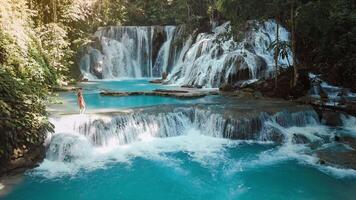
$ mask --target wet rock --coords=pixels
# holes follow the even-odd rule
[[[250,43],[244,43],[244,48],[250,52],[253,53],[255,53],[254,46]]]
[[[337,142],[349,145],[350,147],[356,150],[356,139],[355,137],[347,136],[335,136],[335,141],[337,141]]]
[[[164,83],[163,82],[163,80],[161,79],[157,79],[153,80],[150,80],[149,83],[158,84]]]
[[[258,55],[255,59],[256,64],[257,68],[257,77],[265,77],[266,72],[267,68],[267,64],[264,58],[263,58],[259,56]]]
[[[270,141],[272,141],[278,144],[282,144],[285,139],[284,135],[279,133],[280,132],[273,131],[275,132],[270,133],[269,140]]]
[[[145,95],[156,96],[166,96],[178,98],[188,98],[186,99],[199,98],[204,97],[208,95],[217,95],[218,93],[214,91],[210,91],[192,90],[172,90],[156,89],[158,90],[148,91],[144,91],[128,92],[124,92],[114,91],[116,92],[106,91],[100,92],[101,95],[106,96],[114,96],[118,97],[127,96]]]
[[[326,163],[326,161],[321,159],[317,162],[321,165],[325,165]]]
[[[323,123],[329,126],[342,126],[343,124],[341,117],[341,114],[336,112],[328,111],[323,111],[322,114],[322,123]]]
[[[237,80],[241,81],[242,80],[249,80],[253,77],[251,77],[251,73],[249,68],[247,68],[243,67],[245,68],[240,68],[237,73]]]
[[[170,90],[160,89],[156,89],[152,91],[154,92],[169,93],[189,93],[189,91],[183,90]]]
[[[262,122],[258,116],[254,116],[252,117],[246,117],[242,119],[239,119],[229,118],[226,123],[225,127],[230,127],[230,129],[225,129],[225,137],[232,139],[243,140],[253,140],[258,139],[259,135],[260,130],[261,132],[262,126]],[[270,138],[266,138],[266,140],[273,140]]]
[[[194,89],[192,88],[200,89],[204,87],[200,85],[199,85],[182,85],[181,88],[191,88]]]
[[[320,94],[319,92],[319,94],[322,102],[324,103],[328,101],[328,95],[327,94],[323,89],[320,84],[318,86]]]
[[[167,72],[163,72],[162,75],[162,80],[166,80],[168,75]]]
[[[337,167],[339,167],[351,169],[356,169],[356,151],[341,152],[329,150],[324,150],[316,153],[316,154],[319,159],[319,163],[324,165],[325,164]]]
[[[152,49],[152,62],[153,60],[152,66],[156,65],[155,64],[154,62],[155,62],[159,52],[160,48],[164,42],[166,38],[163,26],[158,26],[156,27],[154,32],[152,44],[153,44]],[[161,74],[159,73],[155,75],[159,76]]]
[[[254,90],[259,91],[265,96],[270,97],[288,99],[286,100],[296,99],[302,96],[306,95],[310,88],[310,83],[306,73],[301,71],[300,72],[297,86],[292,87],[291,82],[293,75],[292,67],[281,71],[277,78],[277,85],[274,78],[269,79],[265,80],[260,80],[249,85],[247,87],[253,88]],[[263,69],[260,73],[263,74]]]
[[[32,147],[26,147],[26,149],[19,148],[15,150],[14,154],[13,154],[11,159],[5,162],[0,162],[0,177],[4,175],[14,175],[22,173],[29,169],[31,169],[38,166],[39,163],[44,159],[45,155],[45,149],[44,145],[40,144],[41,145],[30,146]]]
[[[293,143],[298,144],[306,144],[310,143],[310,141],[306,136],[299,134],[293,134],[293,138],[292,139]]]
[[[212,56],[212,58],[216,58],[219,59],[224,53],[224,49],[220,46],[219,46],[213,51]]]
[[[229,92],[234,91],[234,87],[230,84],[226,83],[222,85],[219,89],[220,91]]]

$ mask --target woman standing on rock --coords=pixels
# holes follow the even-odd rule
[[[85,110],[85,103],[82,92],[82,88],[79,88],[77,92],[77,97],[79,108],[80,114],[84,114]]]

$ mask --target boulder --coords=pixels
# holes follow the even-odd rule
[[[355,137],[347,136],[335,136],[335,138],[334,138],[336,142],[337,142],[349,145],[351,148],[356,149],[356,139]]]
[[[229,92],[234,91],[234,87],[230,84],[226,83],[222,85],[219,89],[220,91]]]
[[[343,124],[341,117],[341,114],[337,112],[329,111],[322,111],[322,117],[321,115],[322,120],[321,120],[325,125],[332,126],[342,126]]]
[[[310,141],[306,136],[299,134],[293,134],[293,136],[292,140],[294,144],[306,144],[310,143]]]
[[[163,80],[161,79],[157,79],[153,80],[150,80],[149,83],[158,84],[164,83],[163,82]]]
[[[0,162],[0,177],[4,175],[14,175],[22,173],[29,169],[36,167],[37,167],[40,162],[44,159],[46,153],[45,150],[45,146],[41,144],[37,145],[34,145],[30,147],[22,148],[17,148],[12,155],[10,160],[4,162]]]
[[[325,165],[323,164],[325,164],[338,167],[353,169],[356,169],[356,151],[338,152],[339,151],[327,150],[321,150],[323,151],[319,151],[315,154],[318,156],[319,160],[319,164]]]

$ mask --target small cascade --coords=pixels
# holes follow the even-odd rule
[[[180,136],[186,134],[187,130],[193,128],[201,131],[201,134],[212,137],[233,139],[246,140],[271,141],[281,143],[287,136],[276,127],[282,127],[286,128],[295,126],[300,127],[319,124],[318,115],[313,111],[305,111],[292,113],[288,112],[282,112],[272,115],[266,113],[262,113],[256,116],[247,118],[236,118],[220,113],[216,113],[210,110],[206,110],[197,108],[175,108],[172,112],[150,113],[136,113],[112,115],[113,116],[89,115],[72,115],[63,117],[57,120],[52,121],[56,128],[56,134],[67,133],[74,135],[79,138],[86,137],[94,146],[116,146],[128,144],[138,141],[144,136],[156,137],[161,138]]]
[[[199,161],[203,163],[212,161],[209,156],[224,156],[223,151],[226,145],[233,147],[242,143],[259,143],[272,145],[277,147],[259,154],[257,162],[271,162],[289,159],[296,159],[314,165],[319,161],[314,155],[320,148],[334,144],[335,133],[328,127],[322,124],[319,120],[318,114],[312,110],[292,110],[273,113],[261,112],[245,114],[214,107],[181,107],[167,107],[159,110],[153,109],[137,110],[130,113],[115,113],[84,115],[66,115],[50,121],[55,125],[55,134],[48,136],[49,143],[45,161],[39,168],[45,173],[51,172],[55,176],[68,173],[77,173],[81,168],[91,170],[104,167],[107,163],[116,162],[130,162],[131,158],[140,157],[151,159],[166,159],[166,153],[184,152],[186,151]],[[354,122],[356,120],[349,118],[344,118],[345,124]],[[52,166],[57,166],[56,170],[52,171]]]
[[[355,101],[356,99],[356,93],[353,93],[350,89],[346,88],[338,87],[330,84],[324,81],[320,78],[320,75],[316,75],[311,73],[309,73],[309,78],[312,86],[309,92],[310,97],[321,98],[321,97],[326,98],[327,96],[328,103],[332,105],[339,104],[339,102],[348,101]]]
[[[166,26],[165,29],[165,34],[167,39],[163,44],[158,53],[158,55],[156,59],[155,64],[153,68],[153,76],[156,77],[160,77],[163,72],[168,72],[168,68],[170,55],[171,49],[171,45],[173,38],[174,32],[175,34],[176,27],[172,26]]]

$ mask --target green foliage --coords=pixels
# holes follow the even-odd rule
[[[68,80],[74,75],[69,72],[76,71],[76,54],[82,45],[91,41],[91,36],[100,26],[119,25],[183,25],[185,32],[190,34],[196,31],[209,31],[209,20],[223,19],[232,23],[232,33],[236,39],[243,33],[247,20],[255,20],[274,19],[290,29],[294,27],[295,32],[296,56],[301,63],[311,70],[319,72],[332,83],[356,89],[356,3],[352,0],[196,0],[64,0],[1,0],[0,13],[0,115],[0,130],[4,130],[0,147],[0,155],[10,155],[14,149],[22,145],[30,145],[43,140],[43,133],[51,128],[45,118],[44,100],[49,90],[52,86]],[[279,41],[273,43],[271,47],[278,50],[278,56],[287,57],[291,44]],[[32,134],[33,138],[25,139]],[[292,15],[295,20],[292,24]]]
[[[0,111],[0,128],[1,132],[0,149],[0,163],[8,159],[12,156],[15,149],[27,150],[36,145],[41,145],[45,137],[45,133],[53,128],[46,118],[45,106],[40,96],[39,93],[45,94],[42,88],[34,82],[23,79],[13,77],[10,73],[4,70],[2,65],[0,65]]]
[[[299,37],[299,53],[308,65],[314,69],[314,70],[322,72],[323,76],[335,84],[352,88],[356,88],[356,67],[355,63],[356,57],[356,15],[355,2],[351,0],[326,0],[322,1],[311,1],[299,7],[296,20],[298,25],[296,30]]]
[[[218,0],[216,4],[218,9],[224,17],[232,22],[234,32],[236,37],[243,31],[246,20],[274,19],[291,29],[292,28],[291,15],[293,15],[295,19],[294,29],[296,33],[296,49],[297,47],[296,57],[304,67],[321,74],[332,83],[346,87],[352,88],[356,88],[356,67],[355,63],[356,57],[356,2],[352,0],[251,0],[247,1],[243,0]],[[296,11],[292,13],[292,3],[294,3]]]
[[[44,54],[48,56],[48,64],[56,70],[55,74],[64,75],[68,75],[69,67],[67,67],[74,63],[71,61],[73,53],[70,48],[70,44],[68,39],[66,30],[59,25],[61,24],[53,23],[49,23],[38,28],[38,35],[41,42],[44,50]]]
[[[44,101],[48,93],[48,88],[57,83],[57,73],[48,61],[48,56],[42,47],[40,39],[31,25],[29,18],[28,10],[24,1],[11,1],[5,0],[3,6],[0,10],[0,71],[0,128],[1,132],[0,149],[0,164],[11,158],[21,156],[17,153],[29,151],[35,146],[42,145],[46,132],[52,129],[51,125],[47,120]]]
[[[289,52],[291,48],[291,46],[289,42],[285,41],[273,41],[270,45],[268,49],[269,51],[273,50],[277,51],[278,55],[283,59],[287,59],[289,65],[291,65],[290,63]]]

